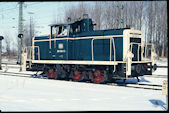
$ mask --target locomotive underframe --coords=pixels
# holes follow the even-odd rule
[[[111,63],[106,61],[92,61],[92,64],[93,65],[89,64],[90,61],[86,62],[80,61],[62,61],[62,64],[61,61],[49,61],[51,60],[41,61],[33,60],[31,61],[27,61],[27,71],[43,71],[44,74],[47,68],[48,70],[53,69],[63,71],[59,78],[60,79],[73,79],[72,73],[76,71],[81,72],[85,75],[82,76],[85,76],[83,80],[91,80],[90,75],[91,72],[95,72],[97,70],[101,70],[105,71],[105,78],[107,78],[104,82],[113,80],[114,79],[125,79],[130,78],[137,77],[145,75],[151,75],[154,67],[152,66],[152,62],[145,61],[140,62],[136,61],[132,62],[131,67],[131,75],[126,76],[126,74],[127,62],[114,62],[112,61]],[[81,81],[80,79],[76,81]],[[95,65],[98,64],[100,65]],[[31,62],[31,66],[30,64]],[[59,69],[58,67],[59,65]]]

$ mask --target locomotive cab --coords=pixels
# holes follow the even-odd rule
[[[55,24],[49,25],[51,28],[51,38],[70,37],[77,37],[74,35],[76,35],[86,32],[93,31],[93,28],[94,24],[92,23],[92,19],[88,18],[83,18],[85,19],[78,20],[74,22],[71,23],[71,22],[65,24],[59,23],[61,24]]]
[[[67,31],[69,31],[69,27],[71,27],[67,24],[53,24],[55,25],[51,25],[51,38],[64,37],[68,36],[69,32]]]

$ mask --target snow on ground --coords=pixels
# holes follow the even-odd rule
[[[3,56],[2,61],[2,63],[7,63],[16,64],[17,63],[17,59],[12,59],[4,58]]]
[[[129,88],[114,86],[110,86],[98,84],[80,83],[76,82],[66,81],[53,80],[28,78],[18,77],[4,76],[0,76],[0,109],[3,111],[93,111],[97,111],[125,110],[165,110],[166,96],[162,95],[161,91],[148,90],[142,89]],[[154,105],[151,101],[156,101],[160,103],[160,105]]]
[[[162,111],[166,110],[166,96],[162,95],[162,91],[143,89],[130,88],[126,87],[112,86],[100,84],[96,84],[80,82],[76,82],[59,80],[53,80],[33,78],[26,78],[22,77],[10,76],[1,75],[1,74],[5,69],[3,66],[3,70],[0,70],[0,111],[127,111],[138,110],[142,111],[149,110],[153,111],[162,110]],[[163,68],[158,68],[157,71],[152,74],[155,75],[167,75],[161,78],[150,77],[146,76],[140,77],[140,83],[160,84],[162,85],[163,80],[167,80],[168,75],[168,69]],[[22,71],[24,72],[19,72],[19,68],[8,68],[8,72],[24,73],[32,74],[36,72],[30,72]],[[137,82],[137,79],[129,79],[125,82]],[[164,64],[160,60],[159,63]]]
[[[158,68],[157,66],[157,70],[153,72],[153,75],[168,75],[168,68]]]
[[[159,58],[159,61],[158,59],[156,63],[157,65],[158,66],[168,66],[168,58]]]

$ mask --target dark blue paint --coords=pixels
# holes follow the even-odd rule
[[[89,18],[85,18],[87,19],[83,19],[70,24],[65,24],[65,26],[69,26],[71,28],[67,30],[69,31],[68,36],[58,36],[54,38],[62,38],[64,39],[55,41],[57,42],[51,41],[51,50],[49,47],[49,42],[35,42],[35,46],[39,46],[40,48],[40,59],[43,60],[90,60],[88,61],[92,60],[92,58],[91,43],[93,38],[85,39],[82,38],[84,37],[88,37],[103,36],[122,35],[123,35],[123,31],[128,28],[117,29],[99,30],[93,30],[93,24],[91,19]],[[110,59],[110,39],[95,39],[93,43],[93,47],[94,59],[96,61],[109,61]],[[123,55],[123,37],[114,37],[116,52],[116,61],[122,61]],[[58,53],[58,45],[59,43],[63,43],[63,46],[64,48],[60,50],[65,50],[65,52]],[[35,40],[39,40],[48,39],[50,38],[47,36],[38,36],[40,37],[35,37]],[[111,59],[113,62],[114,58],[114,55],[113,42],[112,45],[112,55]],[[65,40],[65,38],[70,38],[68,37],[73,38],[76,40]],[[77,29],[80,25],[80,31],[76,32],[76,27]],[[51,34],[51,35],[53,39],[54,37],[51,30]],[[59,26],[57,25],[52,25],[51,28],[52,29],[53,26]],[[77,38],[80,38],[81,36],[81,39],[75,39]]]

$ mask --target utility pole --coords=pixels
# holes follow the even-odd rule
[[[19,2],[18,5],[19,3],[19,16],[18,29],[18,62],[17,60],[18,64],[22,65],[22,58],[21,53],[22,55],[23,41],[23,2]],[[20,65],[20,72],[22,70]]]
[[[124,10],[124,5],[121,5],[121,8],[120,6],[116,6],[120,9],[120,12],[121,16],[120,14],[121,17],[119,22],[121,23],[121,27],[124,27],[124,12],[123,8]]]
[[[30,40],[32,37],[32,24],[31,15],[30,18]],[[30,46],[31,44],[31,39],[30,41]]]
[[[124,6],[123,4],[121,8],[122,10],[121,14],[122,14],[121,19],[122,23],[121,21],[122,24],[122,27],[124,27],[124,12],[123,8],[124,10]]]
[[[33,21],[33,16],[32,18],[31,14],[35,14],[32,12],[28,12],[28,14],[30,14],[30,46],[32,43],[32,38],[34,33],[32,33],[33,29],[32,31],[33,27],[32,25]]]

